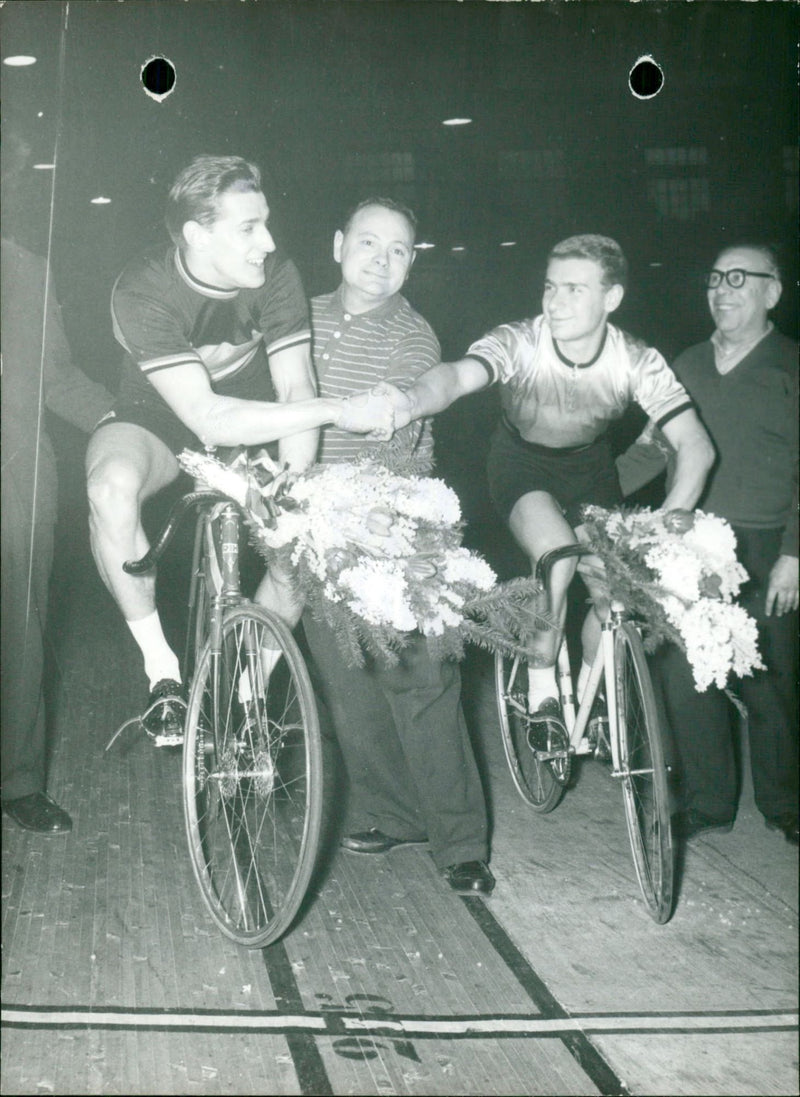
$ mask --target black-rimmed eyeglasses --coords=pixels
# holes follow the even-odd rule
[[[741,288],[745,283],[747,277],[767,278],[772,279],[775,275],[768,273],[751,271],[739,268],[735,268],[725,271],[713,269],[704,276],[705,285],[710,289],[715,289],[725,280],[730,287],[736,289]]]

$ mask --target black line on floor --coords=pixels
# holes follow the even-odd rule
[[[311,1097],[333,1097],[334,1091],[313,1033],[286,1033],[287,1045],[292,1058],[302,1094]],[[279,941],[261,950],[262,955],[276,1005],[279,1010],[294,1013],[307,1013],[283,942]]]
[[[568,1014],[540,978],[483,901],[479,898],[463,897],[463,903],[493,948],[543,1015],[549,1018],[568,1018]],[[581,1068],[598,1088],[604,1097],[629,1097],[629,1092],[612,1068],[583,1033],[567,1033],[562,1038],[565,1046]]]

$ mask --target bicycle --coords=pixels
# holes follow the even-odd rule
[[[302,655],[288,626],[273,613],[247,599],[241,591],[239,560],[243,513],[228,497],[208,488],[183,495],[175,504],[147,556],[123,566],[129,574],[142,574],[154,568],[185,514],[197,508],[184,668],[186,681],[191,681],[183,737],[182,782],[185,826],[194,874],[211,917],[225,935],[248,948],[261,948],[278,940],[291,926],[307,892],[319,848],[323,791],[322,750],[319,721],[310,678]]]
[[[611,776],[621,784],[628,835],[638,883],[649,913],[657,923],[664,924],[671,916],[673,891],[673,856],[667,781],[656,704],[639,629],[619,600],[611,599],[609,619],[602,626],[602,637],[581,704],[575,707],[568,643],[563,636],[557,656],[557,673],[564,724],[549,720],[544,735],[535,735],[528,705],[528,664],[524,657],[495,654],[495,683],[503,745],[515,787],[524,800],[538,813],[551,812],[561,800],[570,779],[573,757],[591,755],[611,760]],[[545,553],[538,562],[534,576],[541,584],[546,601],[551,566],[566,557],[590,555],[592,551],[587,545],[571,544]],[[602,680],[605,686],[607,719],[598,714]]]

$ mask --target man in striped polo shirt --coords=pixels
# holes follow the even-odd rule
[[[460,671],[456,662],[432,660],[423,635],[415,635],[393,668],[373,659],[362,669],[347,667],[331,629],[306,614],[303,625],[320,676],[319,691],[330,713],[350,781],[343,848],[355,854],[381,854],[398,847],[428,843],[434,862],[449,885],[457,892],[489,894],[495,883],[488,866],[487,820],[483,792],[460,702]],[[312,300],[314,358],[322,399],[368,393],[379,382],[406,385],[440,361],[439,343],[432,329],[399,293],[413,264],[416,221],[411,211],[388,199],[373,198],[359,204],[334,239],[333,257],[341,265],[342,281],[337,291]],[[320,460],[324,463],[347,461],[381,444],[376,437],[355,438],[333,425],[322,429]],[[432,455],[431,423],[421,418],[396,433],[391,443],[397,455],[430,466]]]

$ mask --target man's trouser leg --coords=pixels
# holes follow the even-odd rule
[[[485,798],[461,704],[460,666],[452,661],[436,661],[431,658],[424,638],[418,635],[402,653],[399,667],[381,667],[377,673],[389,703],[408,767],[413,779],[422,816],[425,820],[433,858],[439,868],[471,860],[489,860]]]
[[[26,506],[13,477],[4,475],[2,482],[2,552],[0,621],[2,625],[2,649],[0,721],[2,772],[2,798],[11,800],[45,790],[46,782],[46,730],[43,688],[43,641],[53,546],[53,500],[44,479],[40,481],[36,512],[34,553],[30,552],[31,505]]]
[[[724,693],[712,685],[703,694],[696,691],[692,670],[684,653],[673,644],[663,644],[650,660],[654,686],[660,697],[660,708],[667,720],[666,736],[671,740],[666,752],[678,766],[681,805],[684,810],[695,810],[714,818],[733,819],[736,810],[737,788],[735,757],[733,747],[730,704]]]
[[[312,620],[307,612],[304,621],[307,640],[322,681],[321,689],[332,716],[350,781],[352,802],[347,815],[352,829],[377,828],[394,837],[413,838],[428,837],[438,867],[487,857],[486,814],[483,792],[460,703],[460,676],[457,664],[432,662],[422,638],[415,638],[401,656],[399,667],[371,664],[362,670],[347,667],[339,652],[334,633],[325,625]]]
[[[799,615],[795,612],[778,617],[764,615],[765,597],[769,573],[780,552],[781,530],[747,530],[736,528],[740,559],[754,580],[743,591],[742,603],[758,624],[759,650],[767,669],[739,679],[738,689],[747,708],[752,776],[756,805],[765,817],[772,818],[798,812],[797,632]]]

